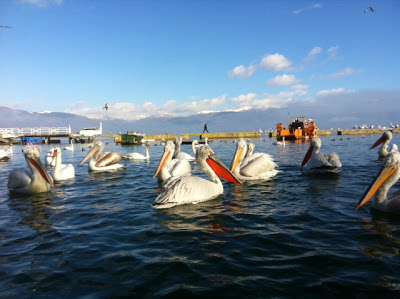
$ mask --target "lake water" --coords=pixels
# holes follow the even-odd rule
[[[300,165],[309,143],[287,143],[286,148],[273,145],[273,139],[266,137],[254,141],[257,152],[271,153],[281,172],[271,181],[234,185],[224,180],[224,196],[198,205],[183,205],[163,210],[153,209],[152,204],[162,189],[153,177],[163,150],[162,144],[151,144],[149,162],[123,161],[127,168],[114,172],[89,173],[87,164],[77,166],[90,149],[83,145],[76,145],[74,152],[63,152],[63,162],[74,164],[77,176],[74,180],[56,184],[59,188],[48,193],[29,196],[10,194],[7,189],[8,174],[13,168],[27,167],[19,146],[14,147],[14,154],[8,162],[0,162],[0,298],[31,298],[103,298],[121,296],[142,297],[211,296],[234,297],[284,297],[309,298],[314,297],[333,298],[349,294],[355,297],[398,297],[400,289],[400,218],[371,210],[370,202],[355,212],[358,201],[383,164],[378,159],[377,149],[368,150],[380,136],[337,136],[321,137],[323,153],[338,152],[343,165],[340,173],[322,174],[303,174]],[[217,156],[229,167],[236,145],[232,140],[217,140],[210,144]],[[121,146],[109,141],[104,150],[122,153],[145,152],[144,146]],[[42,145],[42,160],[51,146]],[[191,153],[191,145],[182,145],[182,151]],[[399,144],[399,136],[394,136],[392,142]],[[195,174],[201,171],[193,165]]]

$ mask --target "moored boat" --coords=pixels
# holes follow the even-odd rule
[[[303,116],[301,117],[293,117],[289,119],[289,124],[287,130],[282,122],[277,124],[277,140],[281,140],[285,137],[285,140],[295,140],[308,139],[317,136],[317,131],[318,127],[317,127],[315,122],[311,119],[307,119],[307,118]]]

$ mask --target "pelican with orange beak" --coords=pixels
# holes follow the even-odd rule
[[[167,182],[163,191],[159,194],[154,203],[153,207],[158,209],[169,208],[177,205],[188,204],[190,203],[195,204],[213,199],[223,194],[223,186],[221,181],[218,176],[231,182],[240,184],[241,183],[236,177],[215,155],[212,149],[207,145],[205,145],[201,147],[200,146],[197,157],[197,162],[202,168],[209,178],[210,180],[197,176],[188,175],[169,180]]]
[[[171,159],[175,151],[175,145],[173,141],[167,141],[164,150],[163,154],[161,158],[157,169],[153,177],[153,178],[158,177],[158,182],[164,182],[168,179],[172,177],[174,178],[190,174],[192,169],[190,163],[185,159]]]
[[[382,144],[382,145],[379,151],[378,152],[379,158],[385,158],[389,153],[388,145],[392,139],[393,134],[389,131],[385,131],[383,134],[375,143],[370,149],[370,150]]]
[[[301,166],[304,170],[308,171],[313,170],[322,170],[329,171],[336,170],[342,166],[338,154],[334,152],[330,154],[324,154],[320,152],[321,145],[321,141],[319,137],[314,137],[310,142],[310,146],[302,162]]]
[[[391,187],[399,180],[400,176],[400,156],[397,145],[393,144],[392,148],[383,166],[378,174],[368,188],[357,205],[356,210],[357,210],[364,205],[373,198],[372,207],[383,212],[388,212],[398,214],[400,214],[400,192],[393,193],[388,199],[387,195]]]
[[[117,163],[121,161],[126,159],[119,154],[115,152],[102,152],[104,148],[104,144],[100,139],[92,148],[91,150],[82,161],[79,165],[80,167],[84,163],[90,158],[89,167],[89,171],[106,171],[118,169],[124,167],[123,163],[122,165]]]
[[[21,168],[12,170],[9,175],[8,182],[8,189],[13,192],[24,194],[33,194],[46,192],[50,191],[51,187],[55,188],[53,180],[45,168],[40,159],[40,148],[36,146],[29,146],[23,149],[23,153],[27,162],[29,169],[25,169]]]
[[[276,176],[279,171],[276,169],[278,166],[274,161],[271,155],[264,153],[253,153],[255,145],[250,143],[249,150],[246,156],[247,146],[247,142],[242,138],[238,141],[236,150],[233,159],[231,163],[231,172],[235,174],[237,178],[243,181],[256,180],[268,180]]]

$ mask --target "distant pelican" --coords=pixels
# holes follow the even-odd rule
[[[158,176],[158,182],[164,182],[172,177],[174,178],[190,174],[192,169],[190,163],[185,159],[172,159],[173,154],[175,150],[175,144],[171,141],[167,141],[165,146],[164,151],[156,171],[153,177],[154,178]]]
[[[0,149],[0,160],[8,160],[13,154],[13,148],[11,144],[10,147],[5,149]]]
[[[118,169],[124,167],[124,165],[116,163],[126,159],[118,153],[112,152],[102,152],[104,148],[104,143],[100,140],[96,142],[96,143],[86,156],[79,165],[81,165],[86,162],[90,157],[89,167],[89,171],[105,171]]]
[[[329,155],[320,153],[321,141],[319,137],[313,137],[310,142],[310,146],[302,162],[301,166],[305,170],[334,170],[341,167],[342,165],[339,158],[338,154],[332,153]]]
[[[388,131],[385,131],[383,134],[375,143],[370,149],[372,149],[376,147],[381,144],[382,144],[382,146],[378,152],[379,158],[385,158],[388,154],[389,153],[388,146],[390,142],[392,139],[392,132]]]
[[[150,145],[147,141],[145,145],[146,156],[143,155],[143,154],[135,152],[133,153],[129,153],[126,155],[125,156],[126,159],[133,160],[145,160],[150,158],[149,151]]]
[[[193,203],[194,204],[214,199],[223,193],[223,187],[222,183],[218,177],[219,176],[231,182],[240,184],[240,182],[216,156],[210,147],[206,145],[199,148],[197,162],[202,168],[209,178],[211,180],[207,180],[201,177],[189,175],[170,180],[166,183],[165,188],[161,194],[156,199],[152,207],[159,209],[172,207],[177,205]]]
[[[75,169],[73,165],[71,164],[62,164],[62,151],[60,147],[56,147],[54,150],[54,155],[56,163],[53,174],[53,177],[54,181],[60,181],[70,179],[75,177]]]
[[[23,153],[27,162],[29,169],[18,168],[11,171],[8,178],[8,188],[11,192],[15,192],[25,194],[34,194],[39,193],[46,192],[50,191],[51,187],[55,188],[53,180],[49,174],[46,170],[40,159],[40,148],[36,146],[29,146],[23,149]]]
[[[272,156],[268,154],[264,153],[253,153],[254,145],[255,144],[251,144],[250,147],[249,152],[247,152],[247,157],[245,157],[247,149],[247,144],[243,138],[238,141],[235,153],[233,159],[231,163],[231,172],[235,174],[237,178],[244,181],[255,180],[267,180],[277,175],[279,171],[275,169],[277,165],[273,160]]]
[[[393,144],[392,148],[387,158],[385,163],[378,174],[373,181],[369,186],[356,207],[356,211],[362,206],[368,202],[372,198],[374,198],[372,205],[373,208],[379,210],[383,212],[388,212],[398,214],[400,214],[400,194],[398,191],[391,194],[391,195],[388,199],[387,195],[391,187],[399,180],[400,176],[400,156],[397,145]]]

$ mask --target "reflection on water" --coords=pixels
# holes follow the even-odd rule
[[[18,223],[21,225],[25,225],[30,227],[38,232],[45,232],[53,229],[49,223],[49,219],[51,215],[52,203],[53,194],[49,192],[43,193],[27,196],[11,193],[10,193],[9,197],[8,206],[13,210],[19,215],[20,215],[21,219]]]

